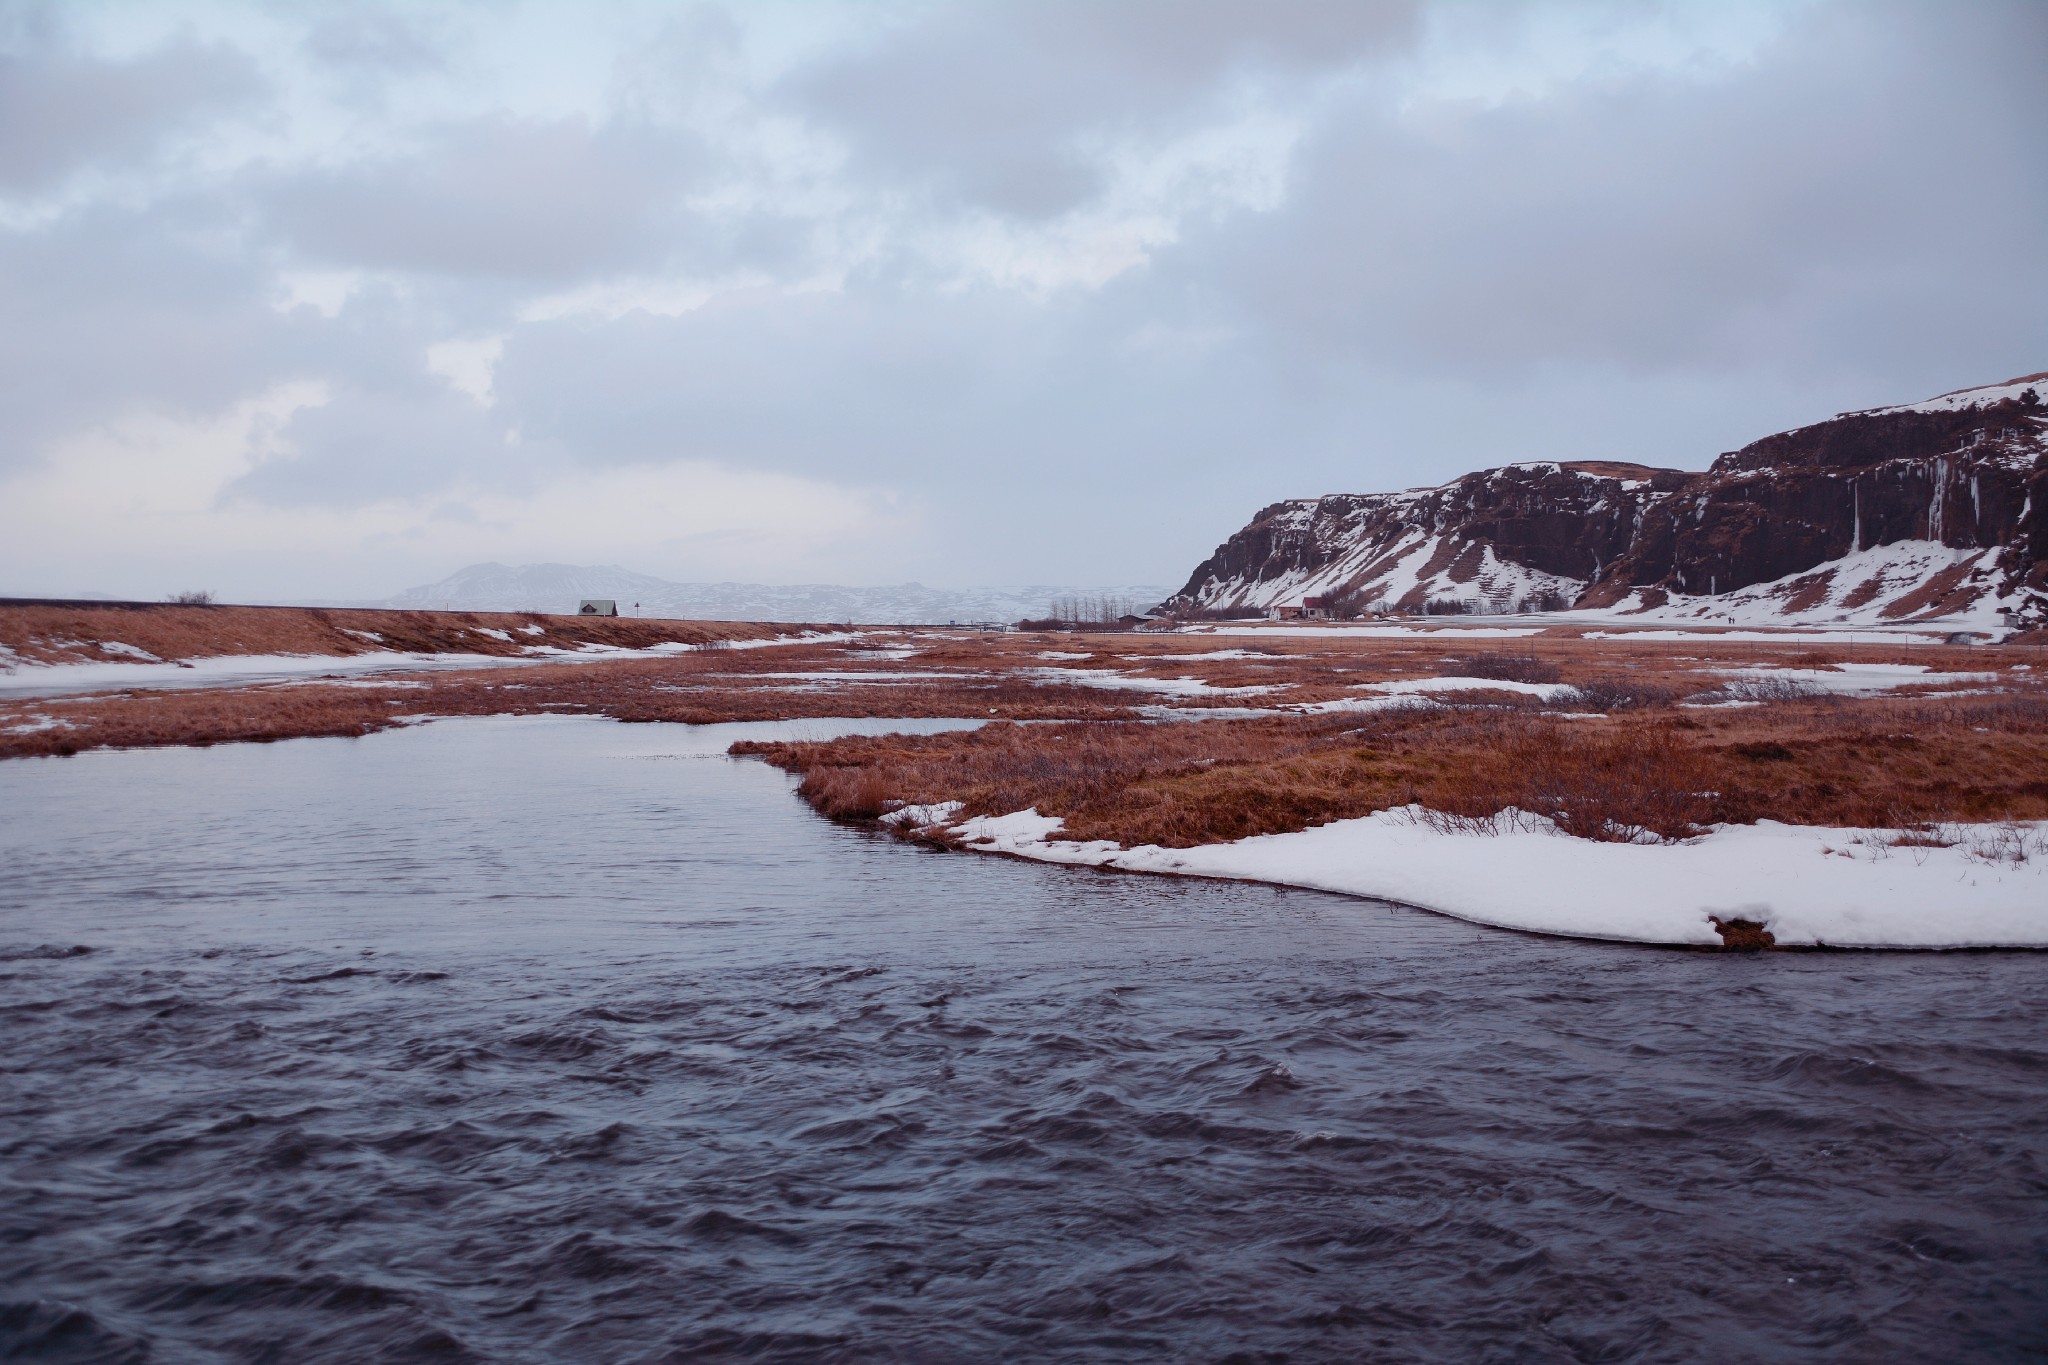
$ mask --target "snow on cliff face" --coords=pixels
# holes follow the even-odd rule
[[[1629,617],[1722,624],[1886,625],[1902,621],[1932,621],[1956,629],[1994,630],[2012,623],[2007,613],[2024,607],[2022,598],[2000,596],[2002,550],[1958,548],[1927,540],[1908,540],[1864,549],[1795,575],[1710,596],[1670,595],[1660,602],[1632,601],[1623,610]]]
[[[513,567],[493,563],[470,566],[439,582],[410,589],[382,602],[350,604],[419,609],[573,612],[582,598],[613,598],[628,613],[677,619],[870,624],[943,624],[952,622],[1013,621],[1047,615],[1051,602],[1062,599],[1130,601],[1140,612],[1162,599],[1168,590],[1155,584],[1089,588],[1046,585],[945,590],[914,583],[881,587],[825,585],[698,584],[678,583],[612,566],[530,565]]]
[[[1605,462],[1517,464],[1475,473],[1441,486],[1386,494],[1340,494],[1274,505],[1221,546],[1166,605],[1177,610],[1251,611],[1329,595],[1352,608],[1527,610],[1567,606],[1652,617],[1752,624],[1942,622],[1986,628],[2048,619],[2048,377],[2036,375],[1909,405],[1848,414],[1759,440],[1695,473]]]
[[[1847,416],[1868,416],[1907,412],[1922,413],[1955,411],[1976,406],[1983,406],[2021,399],[2028,390],[2034,391],[2041,403],[2048,404],[2048,372],[2041,372],[1996,384],[1954,391],[1917,403],[1866,410]]]

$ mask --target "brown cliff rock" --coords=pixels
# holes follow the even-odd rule
[[[1328,594],[1344,609],[1501,610],[1572,607],[1815,620],[2037,619],[2048,610],[2048,375],[2035,375],[1902,407],[1849,414],[1759,440],[1695,473],[1603,461],[1521,464],[1472,473],[1442,486],[1379,494],[1340,494],[1274,504],[1219,548],[1164,607],[1177,612],[1239,612]]]

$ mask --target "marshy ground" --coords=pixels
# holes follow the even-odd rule
[[[0,607],[0,642],[20,661],[165,660],[248,652],[333,654],[339,667],[375,649],[492,654],[491,667],[309,676],[245,686],[113,689],[75,696],[0,695],[0,757],[62,755],[92,749],[362,735],[436,716],[556,713],[697,724],[838,717],[970,718],[991,722],[977,732],[771,744],[754,751],[803,777],[802,795],[833,818],[872,819],[905,802],[961,801],[968,816],[1035,808],[1064,818],[1071,837],[1181,847],[1311,826],[1416,802],[1452,820],[1487,818],[1506,806],[1545,813],[1585,838],[1678,837],[1696,825],[1757,821],[1927,830],[1947,823],[2048,819],[2048,660],[2038,645],[1938,645],[1925,636],[1817,636],[1658,631],[1653,638],[1560,625],[1516,635],[1473,625],[1316,634],[1103,632],[985,633],[883,627],[760,647],[788,627],[495,614],[168,607],[151,609]],[[692,646],[662,657],[530,658],[531,640],[566,650]]]

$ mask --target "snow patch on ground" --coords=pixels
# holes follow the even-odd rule
[[[1304,626],[1242,624],[1202,625],[1184,627],[1175,633],[1235,637],[1258,636],[1323,638],[1374,637],[1400,638],[1447,634],[1461,638],[1513,638],[1542,634],[1547,624],[1508,627],[1496,626],[1464,626],[1447,622],[1431,627],[1389,624]]]
[[[1908,686],[1980,684],[1999,680],[1996,672],[1933,672],[1928,665],[1870,663],[1841,663],[1826,669],[1762,667],[1704,670],[1726,676],[1759,681],[1781,681],[1800,684],[1816,691],[1847,696],[1864,696]]]
[[[1586,639],[1620,639],[1649,642],[1707,641],[1757,643],[1761,642],[1832,644],[1941,643],[1944,637],[1942,633],[1888,629],[1882,632],[1791,628],[1776,631],[1652,629],[1590,630],[1583,633]]]
[[[1539,817],[1520,817],[1499,834],[1447,833],[1430,827],[1412,807],[1295,832],[1185,849],[1058,841],[1061,820],[1030,810],[960,822],[954,832],[967,848],[1065,864],[1268,882],[1395,901],[1489,925],[1567,936],[1661,944],[1719,944],[1712,918],[1758,921],[1782,944],[1877,948],[2048,947],[2048,822],[1962,827],[1970,836],[1952,847],[1890,848],[1884,832],[1786,825],[1718,826],[1701,838],[1671,846],[1600,843],[1564,836]]]
[[[1223,649],[1197,653],[1132,656],[1143,660],[1172,662],[1265,659],[1272,656],[1242,649]],[[1088,657],[1084,656],[1060,656],[1065,657]]]
[[[1236,687],[1215,686],[1193,677],[1166,679],[1140,677],[1109,670],[1091,670],[1064,668],[1043,668],[1025,671],[1027,676],[1042,682],[1061,683],[1112,690],[1137,690],[1177,696],[1238,696],[1270,693],[1285,685],[1256,685]]]
[[[0,733],[17,734],[28,734],[63,728],[76,728],[70,720],[43,715],[36,715],[24,721],[0,728]]]
[[[941,803],[905,805],[880,817],[882,824],[922,830],[950,826],[964,807],[961,801],[950,801]]]
[[[1336,714],[1371,713],[1391,710],[1426,709],[1439,705],[1428,697],[1415,693],[1400,693],[1366,698],[1342,698],[1295,705],[1271,710],[1266,714]]]
[[[130,688],[183,688],[245,685],[301,679],[316,675],[369,674],[396,671],[438,671],[506,667],[532,663],[663,658],[707,649],[752,649],[794,644],[832,643],[857,638],[857,633],[804,633],[797,635],[699,645],[672,643],[641,650],[598,645],[575,650],[535,645],[516,657],[483,654],[370,652],[356,655],[230,655],[176,662],[139,663],[18,664],[12,671],[0,672],[0,695],[41,696]]]
[[[1547,701],[1554,701],[1571,696],[1575,692],[1571,685],[1563,683],[1534,683],[1509,680],[1455,676],[1402,679],[1355,685],[1358,690],[1395,694],[1419,694],[1435,692],[1487,690],[1508,692],[1537,697]]]

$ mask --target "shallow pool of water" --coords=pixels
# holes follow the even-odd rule
[[[534,717],[447,721],[365,738],[75,756],[0,764],[0,1356],[87,1361],[1248,1360],[1922,1360],[2036,1358],[2048,1292],[2048,957],[2036,955],[1722,955],[1545,940],[1318,893],[1085,872],[925,850],[816,819],[774,769],[721,755],[734,737],[889,728],[879,722],[685,728]]]

